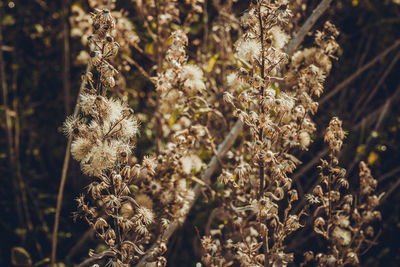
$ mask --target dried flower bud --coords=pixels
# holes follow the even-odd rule
[[[345,264],[346,263],[353,265],[357,265],[359,264],[359,260],[357,254],[351,251],[346,254]]]
[[[108,239],[114,240],[116,239],[116,235],[114,230],[111,228],[109,228],[106,233],[106,239],[110,240]]]
[[[125,218],[131,218],[134,214],[134,209],[131,203],[130,202],[127,202],[123,203],[120,210],[120,214]]]
[[[321,197],[324,195],[322,188],[320,185],[317,185],[313,190],[313,194]]]
[[[95,226],[94,224],[94,228],[97,230],[101,230],[104,231],[104,228],[108,226],[108,223],[102,218],[98,218],[96,221]]]
[[[332,238],[340,245],[344,246],[348,245],[351,241],[351,232],[342,228],[338,226],[334,228],[334,229],[332,232]]]

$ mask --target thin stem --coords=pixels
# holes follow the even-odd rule
[[[59,223],[59,219],[63,197],[63,193],[65,185],[68,170],[70,155],[70,151],[72,140],[72,134],[68,139],[64,159],[60,183],[57,198],[56,211],[55,215],[55,219],[52,236],[52,245],[51,262],[51,266],[55,266],[56,262],[57,239]],[[74,110],[73,116],[76,117],[79,111],[79,100],[80,96],[84,89],[86,85],[85,79],[81,84],[80,89],[78,93],[76,104]],[[87,64],[86,73],[90,72],[91,68],[92,68],[91,64]]]
[[[382,59],[390,52],[397,48],[400,44],[400,40],[397,40],[393,45],[389,47],[384,51],[373,59],[360,68],[354,73],[342,82],[339,84],[322,98],[319,102],[320,106],[327,101],[341,90],[352,82],[364,72]]]
[[[117,130],[116,132],[112,133],[112,130],[126,118],[126,116],[123,116],[122,118],[115,122],[113,126],[111,126],[107,133],[104,135],[103,140],[103,141],[111,135],[109,134],[114,134],[122,129]]]
[[[111,5],[113,1],[114,0],[109,0],[107,4],[107,9],[111,10],[109,9],[111,9]]]
[[[258,7],[258,15],[260,30],[261,55],[261,71],[260,69],[262,79],[264,80],[265,76],[265,56],[264,35],[264,30],[261,11],[261,5],[259,2]],[[264,163],[260,161],[260,178],[259,199],[261,198],[263,193],[264,187],[264,179],[265,181],[264,174]],[[259,140],[262,141],[263,137],[263,126],[259,131]],[[262,98],[263,97],[264,91],[264,86],[261,86],[260,90],[260,94]],[[261,114],[264,114],[264,107],[261,103],[260,108]]]
[[[69,164],[71,143],[72,143],[72,135],[68,139],[67,145],[65,153],[60,183],[57,198],[56,210],[52,236],[51,266],[55,266],[56,264],[57,239],[59,223],[59,219],[61,210],[61,206],[63,197],[63,193],[65,185],[68,168]],[[69,43],[68,38],[67,11],[67,7],[66,0],[63,0],[63,10],[64,16],[63,20],[64,40],[64,60],[63,81],[63,85],[65,96],[65,110],[68,115],[70,111],[69,105],[70,103],[69,97],[70,95],[69,70]],[[75,107],[75,111],[78,106],[78,102]],[[78,98],[81,92],[81,90],[78,94]]]
[[[69,0],[62,0],[63,10],[63,53],[63,62],[64,60],[63,69],[63,85],[65,100],[64,98],[65,110],[66,114],[70,114],[70,56],[69,34],[68,19],[68,14],[67,1]]]
[[[114,225],[116,236],[116,246],[117,250],[120,250],[121,242],[122,241],[121,238],[120,227],[118,221],[118,210],[117,208],[113,208],[114,216]],[[115,187],[112,175],[111,175],[110,179],[111,183],[110,185],[111,185],[112,194],[116,197],[118,197],[116,193]]]
[[[156,50],[157,70],[158,73],[162,71],[162,59],[161,46],[160,37],[159,16],[159,12],[160,4],[158,0],[155,0],[156,22],[156,39],[155,46]],[[160,102],[160,95],[156,93],[156,101],[155,122],[156,131],[155,135],[156,149],[157,154],[160,151],[161,147],[162,130],[161,119],[161,115],[159,110]]]
[[[132,58],[126,55],[123,55],[123,58],[130,64],[135,66],[143,76],[147,79],[152,83],[155,84],[154,80],[153,80],[144,68]]]
[[[289,56],[293,55],[293,54],[297,48],[302,42],[307,33],[308,33],[316,22],[321,16],[329,7],[332,0],[322,0],[319,5],[315,8],[310,16],[299,30],[288,46],[286,52]]]
[[[261,54],[261,77],[264,82],[265,76],[265,57],[264,34],[264,27],[262,18],[261,7],[261,1],[258,4],[258,15],[260,31]],[[260,160],[260,184],[259,193],[258,200],[263,196],[264,188],[265,177],[264,162]],[[262,239],[263,243],[264,252],[265,260],[264,265],[265,267],[269,266],[269,259],[268,254],[269,256],[268,239],[268,233],[267,231],[265,238]],[[261,127],[259,131],[259,139],[262,143],[263,137],[263,127]],[[265,97],[264,96],[264,86],[261,86],[260,91],[261,98]],[[261,115],[264,115],[264,107],[261,103],[260,108]],[[259,223],[259,230],[261,230],[261,220]]]

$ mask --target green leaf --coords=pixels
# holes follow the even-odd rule
[[[146,44],[145,47],[145,52],[151,55],[152,54],[153,54],[154,47],[154,43],[148,43],[150,44]]]
[[[208,67],[206,71],[207,73],[208,71],[208,73],[212,71],[217,60],[219,56],[218,53],[216,54],[214,54],[214,56],[210,58],[208,63]]]
[[[204,149],[202,146],[199,150],[199,157],[202,161],[209,162],[207,161],[211,160],[213,154],[212,151]]]
[[[280,88],[278,83],[276,82],[271,84],[272,89],[274,89],[276,93],[276,97],[279,98],[280,96]]]
[[[170,127],[175,123],[181,113],[182,114],[184,111],[185,110],[181,107],[177,107],[179,108],[174,109],[171,115],[170,116],[169,121],[169,125]]]

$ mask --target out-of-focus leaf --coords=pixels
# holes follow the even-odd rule
[[[58,235],[59,237],[64,239],[69,238],[73,237],[71,236],[73,235],[69,232],[62,232],[62,231],[58,233]]]
[[[368,157],[368,161],[367,159],[369,165],[371,165],[375,163],[379,158],[379,155],[373,151],[371,151]]]
[[[34,114],[35,112],[36,111],[32,108],[28,108],[26,109],[25,109],[22,115],[25,116],[30,116]]]
[[[170,128],[176,121],[180,114],[182,114],[184,111],[184,109],[180,107],[179,107],[175,109],[174,109],[171,115],[170,114],[169,123]]]
[[[139,190],[138,186],[134,185],[130,185],[129,188],[132,192],[137,193],[139,192]]]
[[[218,53],[217,54],[213,54],[215,55],[209,59],[208,66],[207,70],[206,70],[208,73],[212,71],[217,60],[219,56]]]
[[[15,24],[16,22],[16,21],[13,16],[9,15],[5,15],[1,22],[3,26],[10,26]]]
[[[205,148],[200,148],[199,151],[199,158],[204,161],[209,161],[211,158],[213,153],[212,152],[212,151],[204,149]]]
[[[38,266],[42,265],[46,263],[49,263],[50,262],[50,258],[46,257],[48,258],[45,258],[35,263],[33,266]]]
[[[15,234],[21,237],[23,237],[27,234],[27,230],[24,228],[16,228],[15,230]]]
[[[13,247],[11,251],[11,261],[13,266],[23,267],[27,266],[27,267],[32,265],[32,261],[29,253],[22,247]]]
[[[43,26],[39,24],[35,24],[34,26],[37,32],[39,33],[43,33],[44,30]]]
[[[271,86],[275,91],[276,93],[276,97],[279,98],[280,96],[280,88],[278,83],[272,83]]]
[[[366,151],[366,146],[364,145],[359,145],[357,148],[357,154],[360,155],[365,155]]]
[[[56,209],[53,207],[49,208],[48,208],[43,211],[43,213],[47,215],[48,214],[55,213]]]
[[[153,54],[154,48],[154,43],[148,43],[150,44],[146,44],[145,47],[145,52],[149,54]]]

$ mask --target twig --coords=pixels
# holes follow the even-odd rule
[[[116,2],[116,0],[109,0],[107,4],[107,9],[111,9],[111,6],[113,2]]]
[[[114,207],[113,209],[114,217],[114,227],[116,235],[116,243],[115,245],[117,250],[120,250],[121,246],[121,239],[120,226],[118,220],[118,209]],[[110,178],[111,184],[111,190],[113,195],[116,196],[117,196],[117,194],[115,188],[114,179],[111,174]]]
[[[63,86],[65,99],[64,100],[65,106],[65,110],[66,114],[70,114],[70,52],[69,37],[68,16],[69,11],[68,13],[67,1],[69,0],[62,0],[63,10],[63,53],[63,64]]]
[[[150,76],[146,71],[143,67],[142,67],[132,58],[126,55],[123,55],[123,59],[125,59],[129,64],[133,65],[138,69],[141,74],[151,82],[154,84],[155,83],[153,79],[152,80]]]
[[[332,90],[323,97],[319,102],[320,106],[332,97],[337,93],[343,88],[347,86],[349,84],[359,76],[366,70],[373,66],[376,63],[386,56],[387,54],[396,48],[400,45],[400,40],[397,40],[393,45],[389,47],[384,51],[373,59],[360,68],[354,73],[342,82],[339,84]]]
[[[392,185],[391,185],[389,189],[385,194],[383,198],[381,199],[380,203],[382,203],[397,189],[400,185],[400,177],[398,177],[396,182]]]
[[[113,251],[107,250],[97,255],[99,256],[88,258],[79,264],[74,266],[77,267],[82,267],[87,266],[94,263],[95,262],[100,260],[105,257],[111,257],[115,256],[115,252]]]
[[[378,108],[367,116],[363,118],[361,122],[359,122],[354,128],[353,126],[353,130],[357,129],[362,125],[367,126],[374,122],[374,120],[372,120],[373,117],[378,116],[378,122],[375,127],[376,131],[379,127],[383,119],[393,102],[395,102],[400,95],[400,84],[399,84],[396,90],[385,102],[385,103]],[[383,110],[384,112],[381,111]]]
[[[162,69],[162,64],[163,64],[160,34],[161,34],[160,29],[160,13],[159,15],[160,4],[159,0],[155,0],[154,2],[155,6],[155,15],[154,13],[155,21],[155,27],[156,35],[154,41],[155,59],[157,66],[156,71],[157,73],[161,73]],[[157,154],[160,151],[161,147],[162,132],[161,119],[161,114],[159,110],[160,102],[160,95],[156,93],[156,106],[154,114],[155,122],[155,142],[156,150]]]
[[[60,183],[57,198],[57,203],[56,210],[55,219],[52,236],[52,245],[51,262],[51,266],[55,266],[56,260],[57,238],[60,214],[63,197],[63,193],[65,185],[67,175],[70,156],[70,151],[72,140],[72,136],[69,136],[65,153]],[[76,117],[79,111],[79,100],[80,96],[84,89],[86,85],[85,79],[83,80],[80,87],[77,98],[76,104],[74,110],[73,116]],[[91,64],[87,64],[86,73],[90,72],[91,68],[92,68]]]
[[[309,170],[319,162],[321,158],[325,156],[330,151],[329,148],[325,148],[324,150],[319,153],[310,161],[298,171],[294,174],[293,179],[293,180],[297,180],[296,181],[301,177]],[[295,213],[296,213],[303,207],[305,200],[304,195],[301,195],[301,201],[298,203],[294,209]],[[320,181],[320,179],[318,179],[313,185],[311,188],[311,191]]]
[[[308,33],[313,26],[320,17],[328,8],[332,0],[324,0],[320,2],[320,3],[313,11],[309,18],[307,20],[299,30],[288,46],[286,52],[289,56],[291,56],[302,42],[307,33]]]
[[[261,9],[261,1],[258,4],[258,16],[260,31],[261,56],[261,77],[264,81],[265,77],[265,57],[264,34],[264,30]],[[264,163],[262,160],[259,164],[260,179],[258,201],[263,196],[264,190],[265,178],[264,167]],[[264,267],[269,267],[269,259],[268,236],[268,232],[263,240],[262,238],[265,259],[264,262]],[[263,126],[259,130],[259,135],[258,137],[261,142],[263,139]],[[261,86],[260,91],[261,98],[265,97],[264,96],[264,86]],[[264,105],[261,104],[260,107],[261,114],[264,114]],[[259,231],[261,232],[262,227],[261,225],[261,221],[259,221]]]
[[[260,69],[261,75],[261,77],[264,81],[265,77],[265,56],[264,35],[264,30],[261,12],[261,3],[259,3],[258,6],[258,17],[260,29],[260,33],[261,55],[261,71]],[[260,183],[259,194],[258,198],[259,200],[262,196],[264,189],[264,163],[260,161]],[[261,142],[263,139],[263,127],[261,127],[259,131],[259,135],[258,137]],[[264,95],[264,88],[265,87],[261,86],[260,91],[261,97],[265,96]],[[261,114],[264,114],[264,105],[260,105]],[[265,255],[266,257],[265,262],[268,266],[268,262],[267,255]]]
[[[361,108],[355,108],[353,109],[358,111],[356,115],[355,116],[355,120],[363,113],[364,109],[369,103],[381,87],[386,78],[391,72],[393,68],[396,64],[397,62],[400,58],[400,52],[397,52],[396,56],[394,57],[392,61],[385,70],[383,74],[381,75],[379,80],[373,89],[368,95],[367,100],[363,101],[360,100],[358,104],[362,104]]]
[[[366,46],[365,47],[364,52],[361,56],[357,64],[357,68],[360,68],[365,61],[366,57],[367,56],[371,46],[373,39],[374,36],[373,35],[369,35]]]
[[[391,177],[399,172],[400,172],[400,167],[396,167],[398,168],[395,168],[388,172],[380,176],[378,180],[379,182],[380,183],[381,183],[387,179]]]

